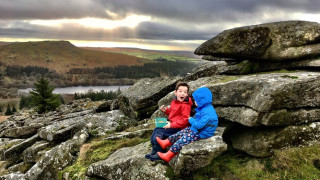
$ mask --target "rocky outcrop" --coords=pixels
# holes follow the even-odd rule
[[[51,141],[65,140],[70,138],[71,137],[77,132],[84,127],[86,122],[85,121],[82,117],[78,117],[80,118],[74,118],[68,119],[61,121],[55,122],[38,130],[38,133],[41,138],[46,140]]]
[[[191,73],[187,74],[184,78],[185,81],[191,81],[204,77],[208,77],[219,74],[223,74],[227,71],[228,67],[226,62],[224,61],[216,61],[212,62],[208,62],[195,68]]]
[[[125,125],[130,125],[135,121],[125,116],[121,111],[117,110],[99,113],[95,112],[97,102],[93,102],[89,99],[75,101],[67,105],[62,105],[57,111],[48,113],[43,115],[32,115],[22,112],[15,116],[11,116],[8,120],[1,123],[0,126],[2,129],[0,136],[0,159],[9,163],[0,167],[0,172],[7,172],[11,175],[0,176],[0,179],[56,179],[58,172],[75,161],[81,145],[88,139],[89,135],[94,136],[102,136],[107,132],[114,131],[120,124]],[[14,132],[13,130],[30,128],[31,127],[37,127],[26,133],[18,131]]]
[[[19,143],[14,145],[3,152],[3,157],[4,159],[14,161],[13,159],[16,159],[23,151],[24,150],[28,147],[35,143],[36,141],[40,139],[37,133],[36,135],[32,136],[32,137],[22,141],[22,142]]]
[[[119,101],[119,107],[124,113],[130,117],[138,119],[142,119],[150,117],[155,110],[158,109],[157,102],[164,96],[173,90],[177,81],[182,78],[176,77],[174,78],[163,78],[147,79],[143,79],[139,81],[135,84],[127,89],[118,97]]]
[[[241,77],[225,82],[205,85],[213,92],[213,101],[218,113],[220,117],[230,121],[237,122],[247,126],[280,126],[305,123],[319,120],[320,96],[320,89],[318,88],[320,85],[320,73],[310,72],[299,72],[295,73],[280,73],[264,74]],[[294,116],[299,115],[299,117]]]
[[[316,122],[297,126],[291,126],[272,128],[244,128],[239,131],[233,134],[231,139],[233,147],[240,150],[245,152],[253,156],[260,157],[266,157],[271,155],[274,150],[297,146],[307,146],[318,142],[320,138],[320,122]]]
[[[317,22],[295,21],[287,21],[285,22],[277,22],[236,28],[224,31],[215,37],[207,41],[201,45],[195,50],[195,54],[202,55],[208,55],[225,58],[254,60],[265,61],[282,61],[315,58],[320,54],[320,39],[320,26]]]
[[[36,133],[39,128],[43,126],[41,125],[32,125],[30,126],[19,127],[11,128],[7,128],[4,130],[2,132],[0,136],[4,137],[15,138],[23,137],[27,137]]]
[[[226,30],[201,45],[195,50],[195,54],[204,55],[203,58],[210,61],[220,61],[228,63],[228,64],[221,73],[221,68],[214,73],[227,74],[246,74],[283,69],[290,69],[319,70],[320,66],[319,53],[320,55],[320,24],[315,22],[299,21],[285,21],[283,22],[278,22],[256,25],[242,27]]]
[[[254,156],[261,157],[270,156],[274,150],[305,144],[313,144],[318,138],[318,128],[311,129],[307,127],[315,127],[320,120],[319,97],[319,72],[320,38],[320,25],[314,22],[298,21],[288,21],[282,22],[270,23],[236,28],[224,31],[215,37],[205,42],[195,50],[195,54],[206,55],[202,57],[213,62],[192,72],[187,78],[192,79],[198,78],[195,82],[201,81],[198,77],[190,78],[194,74],[202,74],[209,77],[214,76],[211,82],[205,82],[201,85],[209,87],[213,94],[213,103],[220,119],[227,122],[235,122],[231,138],[233,147]],[[288,69],[296,71],[284,73],[269,72],[256,75],[240,76],[246,74],[276,70]],[[229,76],[218,80],[221,74]],[[241,131],[237,129],[246,129]]]
[[[62,170],[67,166],[71,164],[74,161],[76,152],[78,152],[81,145],[86,141],[89,136],[89,135],[86,129],[82,129],[82,130],[76,133],[73,138],[54,147],[50,150],[46,152],[43,158],[33,166],[32,167],[28,172],[27,170],[26,177],[28,179],[55,179],[57,176],[58,172]]]
[[[57,111],[50,112],[44,115],[31,115],[27,113],[19,114],[17,116],[13,116],[6,121],[0,124],[0,130],[1,128],[0,137],[23,138],[30,137],[37,133],[38,129],[60,121],[67,120],[73,118],[80,117],[92,113],[93,109],[86,108],[88,103],[92,103],[90,99],[81,99],[83,100],[76,101],[68,105],[64,105],[60,107]]]
[[[106,134],[106,132],[110,131],[114,131],[120,124],[123,126],[128,127],[136,122],[136,120],[126,117],[121,111],[117,110],[112,110],[114,111],[110,111],[96,114],[92,114],[88,115],[85,119],[86,121],[86,125],[88,128],[91,135],[96,136],[102,136]]]
[[[195,87],[207,86],[213,93],[213,104],[221,122],[235,122],[233,128],[229,131],[232,135],[231,141],[234,148],[245,152],[253,156],[262,157],[270,156],[275,149],[281,149],[304,144],[311,144],[317,141],[320,132],[318,128],[314,128],[309,131],[305,129],[309,127],[308,123],[313,122],[317,123],[320,119],[319,109],[320,101],[320,93],[319,84],[320,74],[316,72],[294,72],[290,73],[269,73],[246,76],[225,76],[217,75],[210,77],[200,78],[189,83],[191,87],[191,93]],[[242,127],[240,124],[247,127],[242,131],[237,130]],[[286,138],[282,139],[285,134]],[[294,127],[294,132],[291,128]]]
[[[152,165],[155,164],[143,156],[151,151],[151,146],[149,142],[132,147],[124,148],[117,151],[108,157],[108,159],[93,164],[88,168],[87,175],[90,176],[95,176],[102,177],[106,179],[169,179],[164,176],[167,167],[161,164]],[[170,162],[170,166],[174,169],[174,173],[179,176],[185,176],[211,163],[212,159],[213,159],[222,153],[227,149],[227,144],[223,142],[222,135],[225,129],[219,127],[213,137],[207,139],[203,139],[190,144],[186,145],[174,159]],[[128,156],[128,151],[131,154]]]
[[[303,126],[307,123],[320,121],[320,98],[319,85],[320,74],[316,72],[293,72],[291,73],[267,73],[255,75],[245,76],[218,75],[207,77],[198,78],[197,80],[189,82],[190,86],[190,93],[202,86],[208,87],[213,92],[213,104],[221,121],[236,123],[234,129],[236,130],[242,125],[252,128],[254,132],[255,127],[263,127],[268,129],[275,130],[275,134],[279,132],[276,127],[299,126]],[[231,130],[237,138],[237,144],[233,147],[254,156],[270,156],[275,149],[280,149],[297,145],[293,143],[286,143],[279,141],[270,141],[274,143],[270,149],[265,148],[266,152],[261,155],[251,152],[246,140],[246,136],[240,139],[242,132]],[[298,132],[297,139],[303,139],[307,143],[313,143],[316,138],[306,138],[310,136],[306,131]],[[169,104],[173,97],[172,92],[159,101],[159,106]],[[253,142],[251,147],[258,147],[267,143],[263,141],[258,140]],[[156,111],[152,117],[164,116],[160,111]],[[262,151],[252,148],[251,151]],[[299,131],[301,128],[297,128]]]

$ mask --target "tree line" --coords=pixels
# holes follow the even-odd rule
[[[195,64],[187,61],[179,61],[181,60],[173,61],[168,61],[164,59],[160,60],[153,63],[146,63],[141,66],[133,65],[135,66],[128,66],[124,65],[113,67],[99,67],[92,69],[88,69],[78,68],[70,69],[68,73],[71,74],[103,74],[110,75],[108,76],[116,79],[123,78],[142,79],[140,78],[151,78],[160,77],[161,75],[165,75],[170,77],[175,76],[183,76],[195,67]]]
[[[5,113],[6,116],[14,114],[16,111],[17,113],[17,110],[13,104],[11,109],[11,107],[8,103],[7,106]],[[0,113],[4,111],[3,110],[1,106],[0,107]]]
[[[155,59],[155,63],[146,63],[141,66],[136,65],[132,66],[122,65],[114,67],[99,67],[91,69],[85,68],[74,68],[69,70],[68,74],[95,74],[97,75],[102,74],[109,75],[106,77],[117,78],[115,79],[126,78],[136,79],[147,78],[152,78],[159,77],[163,74],[167,76],[183,76],[195,67],[195,64],[188,61],[183,61],[179,60],[175,61],[169,61],[165,59],[161,58],[162,59]],[[27,76],[29,77],[38,74],[45,77],[50,77],[54,75],[57,76],[56,71],[51,71],[47,68],[35,66],[19,66],[16,65],[12,66],[7,66],[5,72],[6,75],[10,77],[16,77]]]
[[[7,66],[6,69],[6,75],[10,77],[18,77],[23,76],[25,75],[29,77],[30,76],[37,74],[43,75],[48,75],[50,73],[55,73],[51,71],[50,72],[48,68],[46,68],[35,66],[21,66],[15,65],[13,66]]]
[[[78,99],[89,98],[93,101],[107,100],[111,100],[114,99],[121,93],[120,88],[116,91],[106,91],[106,92],[103,90],[99,92],[96,92],[90,91],[86,93],[75,93],[74,95],[74,99],[76,100]]]

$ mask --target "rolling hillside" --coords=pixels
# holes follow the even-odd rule
[[[100,85],[123,85],[134,84],[138,79],[160,77],[183,76],[198,65],[185,56],[178,56],[158,51],[143,50],[131,48],[133,55],[129,55],[118,50],[105,48],[83,48],[77,47],[67,41],[41,41],[39,42],[19,42],[6,44],[0,42],[0,87],[9,88],[9,87],[22,88],[32,87],[39,77],[43,76],[48,79],[52,85],[56,87]],[[130,50],[130,48],[120,49],[125,50]]]
[[[111,52],[99,51],[81,48],[79,48],[67,41],[42,41],[40,42],[20,42],[2,45],[0,47],[0,65],[5,66],[11,66],[15,65],[24,66],[38,66],[47,68],[50,70],[55,70],[58,74],[63,74],[67,72],[73,68],[90,68],[111,66],[126,65],[130,66],[133,65],[142,65],[148,62],[153,62],[146,59],[119,53]]]
[[[166,51],[154,50],[150,50],[135,48],[112,48],[92,47],[85,47],[85,49],[102,51],[107,52],[113,52],[120,53],[147,59],[151,60],[164,58],[165,59],[173,61],[178,60],[185,60],[193,62],[197,62],[201,60],[201,56],[195,55],[193,52],[189,51]]]

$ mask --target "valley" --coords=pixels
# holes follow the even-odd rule
[[[183,51],[163,51],[147,50],[135,48],[110,48],[88,47],[77,47],[67,41],[40,41],[38,42],[17,42],[13,43],[7,42],[0,42],[0,100],[1,102],[0,107],[3,107],[2,114],[6,108],[7,104],[19,108],[19,93],[16,89],[33,88],[34,84],[40,77],[44,77],[50,81],[50,85],[54,87],[95,86],[131,85],[143,78],[182,76],[198,65],[201,60],[191,52]]]

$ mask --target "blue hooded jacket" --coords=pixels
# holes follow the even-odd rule
[[[205,87],[200,87],[202,88],[197,89],[192,95],[194,99],[197,104],[196,113],[194,117],[189,118],[189,122],[191,125],[191,130],[197,132],[200,136],[202,138],[208,138],[212,136],[213,136],[218,124],[218,117],[215,110],[212,105],[212,94],[210,90],[209,89]]]

